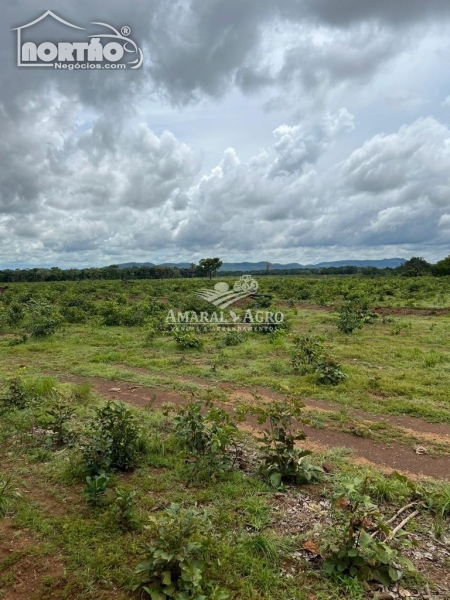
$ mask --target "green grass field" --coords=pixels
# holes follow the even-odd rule
[[[267,277],[259,279],[259,294],[241,301],[234,310],[241,316],[248,310],[283,311],[287,325],[265,334],[250,329],[241,336],[205,330],[176,333],[165,325],[169,309],[179,312],[213,310],[193,292],[216,283],[205,279],[156,281],[11,284],[0,298],[0,397],[4,399],[0,417],[0,598],[46,599],[164,597],[133,589],[140,577],[134,572],[149,546],[160,543],[149,518],[163,519],[171,502],[196,511],[201,531],[192,535],[201,546],[205,591],[178,598],[300,599],[367,598],[386,592],[347,573],[328,575],[322,569],[323,556],[304,548],[316,547],[332,519],[334,500],[342,493],[353,502],[362,487],[388,520],[405,504],[419,512],[401,528],[412,545],[404,550],[417,569],[401,579],[401,587],[420,599],[431,588],[434,598],[450,598],[448,575],[450,484],[450,287],[448,278]],[[257,424],[250,419],[239,431],[239,447],[246,458],[244,469],[204,466],[193,474],[193,459],[174,426],[176,407],[193,400],[209,400],[231,414],[243,401],[264,406],[280,402],[284,398],[302,398],[312,465],[327,470],[315,484],[290,481],[284,489],[274,489],[258,470]],[[106,492],[95,507],[87,501],[85,451],[98,410],[111,398],[130,404],[142,444],[136,464],[124,471],[111,467]],[[377,314],[351,333],[339,331],[339,307],[364,305]],[[409,462],[387,471],[374,457],[370,466],[359,459],[380,448],[388,455],[390,444],[403,449]],[[299,348],[305,336],[312,337],[321,349],[317,365],[306,363]],[[324,356],[346,377],[333,386],[321,381]],[[135,494],[129,502],[134,517],[125,529],[120,522],[120,491]],[[439,482],[413,475],[426,474],[427,464],[443,465]],[[393,470],[404,470],[411,481],[387,474]],[[414,468],[423,459],[422,471]],[[398,594],[396,582],[389,589]]]

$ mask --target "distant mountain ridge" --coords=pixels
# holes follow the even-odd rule
[[[297,263],[289,263],[285,264],[279,263],[270,263],[269,268],[271,270],[315,269],[352,266],[359,267],[392,268],[398,267],[405,263],[407,259],[401,258],[387,258],[389,259],[371,260],[355,260],[351,259],[347,260],[322,262],[321,263],[304,265]],[[224,272],[243,271],[263,271],[267,270],[268,262],[259,262],[223,263],[220,271]],[[192,263],[164,263],[159,265],[149,262],[137,263],[139,262],[131,262],[117,265],[119,268],[164,266],[185,269],[190,267]]]

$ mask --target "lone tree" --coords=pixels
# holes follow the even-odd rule
[[[405,262],[399,269],[402,275],[406,277],[416,277],[430,274],[432,267],[424,258],[420,257],[413,257]]]
[[[438,276],[446,276],[450,275],[450,255],[444,259],[440,261],[435,265],[433,269],[433,273]]]
[[[213,275],[219,270],[223,263],[219,258],[207,258],[205,259],[201,259],[197,268],[198,268],[199,273],[206,275],[204,276],[209,276],[210,281]]]

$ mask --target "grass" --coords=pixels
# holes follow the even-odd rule
[[[292,333],[275,337],[252,333],[235,346],[224,346],[221,333],[200,333],[204,348],[181,351],[172,336],[158,332],[148,341],[145,324],[131,327],[103,325],[102,311],[109,300],[120,306],[150,305],[155,297],[164,297],[165,308],[182,306],[188,291],[205,286],[205,281],[133,282],[125,290],[119,282],[83,282],[79,284],[12,284],[10,292],[0,297],[0,397],[12,375],[23,379],[30,404],[26,409],[0,413],[0,481],[10,482],[0,525],[0,538],[18,546],[0,562],[0,598],[7,598],[14,586],[37,570],[43,572],[36,595],[37,600],[79,598],[131,600],[134,570],[148,541],[147,519],[174,501],[206,512],[212,524],[215,542],[208,559],[207,576],[239,599],[324,600],[365,597],[362,585],[350,579],[329,580],[302,561],[300,569],[292,556],[300,551],[306,531],[288,537],[282,533],[283,501],[258,478],[238,471],[213,480],[189,480],[183,449],[171,433],[168,417],[150,409],[136,412],[147,440],[147,455],[135,471],[113,475],[104,505],[89,509],[82,494],[84,471],[78,445],[53,449],[42,424],[42,412],[54,401],[54,388],[76,409],[71,426],[81,437],[101,399],[93,393],[89,378],[130,383],[163,392],[227,402],[258,389],[262,394],[294,392],[308,399],[330,403],[327,410],[308,409],[307,415],[314,427],[351,433],[385,445],[394,440],[407,446],[425,444],[431,454],[450,455],[449,443],[416,434],[389,421],[389,415],[411,415],[433,423],[450,423],[450,352],[448,346],[450,314],[395,314],[398,307],[444,308],[449,300],[448,281],[425,278],[413,283],[401,279],[313,278],[265,278],[260,281],[262,290],[273,295],[272,303],[284,312],[292,322]],[[347,449],[332,449],[314,458],[336,467],[324,485],[293,490],[317,503],[336,494],[343,479],[370,473],[370,495],[392,512],[415,496],[406,482],[354,465]],[[46,299],[62,314],[67,303],[80,300],[90,303],[83,323],[62,322],[62,327],[51,337],[10,344],[28,331],[26,322],[10,327],[5,321],[10,301],[27,302],[29,298]],[[336,387],[318,385],[316,374],[295,375],[290,362],[294,334],[321,335],[326,351],[339,362],[348,378]],[[334,313],[309,304],[334,305],[343,302],[349,293],[367,296],[372,303],[394,313],[392,319],[382,318],[349,336],[338,332]],[[114,519],[113,489],[120,485],[136,491],[136,519],[132,530],[124,532]],[[450,505],[448,485],[430,483],[429,499],[439,520],[426,514],[420,527],[429,532],[435,525],[445,531]],[[75,375],[88,378],[80,384],[63,383]],[[372,420],[352,413],[352,408],[373,414]]]

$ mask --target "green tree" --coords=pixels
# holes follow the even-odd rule
[[[406,277],[416,277],[430,274],[432,267],[424,258],[420,257],[413,257],[405,262],[399,269],[402,275]]]
[[[433,269],[433,273],[438,276],[446,276],[450,275],[450,255],[444,259],[440,261],[435,265]]]
[[[205,259],[201,259],[198,266],[198,271],[211,279],[214,274],[219,270],[223,263],[219,258],[207,258]]]

